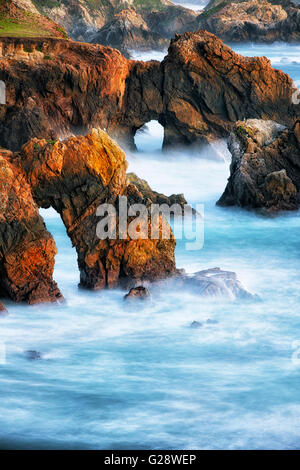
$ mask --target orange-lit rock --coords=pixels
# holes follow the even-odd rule
[[[124,240],[101,240],[97,237],[96,229],[99,218],[96,214],[97,207],[103,203],[110,203],[117,207],[118,197],[127,195],[128,191],[126,174],[127,164],[124,153],[112,139],[103,131],[94,129],[87,136],[71,137],[65,142],[51,142],[44,140],[33,139],[23,147],[21,153],[14,155],[14,164],[25,172],[35,201],[41,207],[53,207],[61,216],[71,240],[77,251],[81,285],[93,289],[122,285],[127,286],[143,280],[154,280],[166,277],[176,271],[174,253],[176,243],[172,234],[170,240],[156,240],[146,239],[132,240],[128,237]],[[130,203],[143,201],[137,190],[132,190],[130,186]]]

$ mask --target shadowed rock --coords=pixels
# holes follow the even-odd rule
[[[124,296],[124,300],[149,300],[151,296],[149,291],[146,287],[142,286],[137,286],[139,287],[132,288],[129,292],[129,293]]]
[[[237,123],[229,140],[229,148],[232,154],[232,161],[230,169],[230,177],[226,189],[217,204],[221,206],[235,205],[251,209],[252,208],[274,213],[281,210],[294,210],[299,207],[300,175],[299,161],[300,157],[300,122],[298,121],[291,129],[287,129],[277,123],[270,121],[250,120]]]
[[[163,49],[168,48],[169,40],[161,36],[159,33],[151,31],[142,16],[135,11],[135,9],[126,9],[128,10],[123,10],[115,15],[112,20],[107,23],[93,35],[89,42],[96,43],[116,48],[122,52],[125,56],[129,56],[128,51],[132,49],[148,50],[152,49]]]

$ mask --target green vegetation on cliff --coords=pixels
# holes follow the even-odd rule
[[[50,19],[43,16],[38,13],[33,6],[31,11],[25,9],[23,5],[18,3],[18,1],[4,0],[0,0],[0,37],[56,37],[67,38],[67,34],[63,28]]]

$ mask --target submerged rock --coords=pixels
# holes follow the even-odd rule
[[[41,360],[42,358],[42,354],[40,352],[33,350],[29,350],[25,351],[25,357],[29,360],[33,360],[31,361],[37,360]]]
[[[248,291],[239,280],[236,273],[229,271],[224,271],[217,267],[197,272],[189,275],[177,273],[164,281],[154,285],[160,293],[164,294],[169,289],[178,292],[190,292],[194,295],[205,298],[231,300],[259,300],[258,296]],[[207,320],[207,323],[215,324],[215,320]]]
[[[266,211],[272,213],[282,210],[296,210],[299,206],[300,176],[299,160],[300,156],[300,120],[291,129],[287,129],[275,122],[255,120],[249,120],[237,123],[229,139],[229,148],[232,154],[232,161],[230,169],[230,177],[226,189],[217,204],[221,206],[235,205],[250,209],[252,208]]]
[[[129,293],[124,296],[124,299],[127,300],[149,300],[151,296],[149,291],[146,287],[142,286],[140,286],[130,289]]]
[[[211,269],[200,271],[186,278],[185,281],[186,286],[194,292],[202,296],[206,297],[223,298],[247,300],[252,300],[258,297],[249,292],[238,279],[236,273],[228,271],[222,271],[219,267]]]

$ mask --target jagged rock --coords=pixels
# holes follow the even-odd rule
[[[101,28],[109,29],[115,24],[119,14],[124,17],[123,11],[135,11],[147,27],[141,29],[149,31],[149,35],[144,36],[144,41],[149,40],[149,47],[152,42],[156,49],[160,47],[159,41],[156,45],[153,40],[156,34],[161,38],[163,36],[169,38],[176,32],[183,32],[190,30],[190,26],[197,16],[193,11],[178,5],[173,4],[167,0],[124,0],[120,1],[110,0],[99,0],[95,1],[83,0],[76,0],[60,2],[48,2],[41,0],[37,0],[36,2],[40,12],[54,20],[66,28],[71,37],[76,40],[83,40],[89,42]],[[134,33],[139,40],[141,37],[141,30],[133,29]],[[129,24],[129,33],[127,36],[129,39],[131,28]],[[136,42],[136,48],[139,48],[140,43]],[[118,28],[121,35],[123,30]],[[125,12],[125,17],[129,14]],[[134,18],[130,14],[131,20]]]
[[[249,300],[257,299],[257,297],[249,292],[238,279],[236,273],[228,271],[223,271],[219,268],[215,268],[197,272],[184,280],[186,287],[191,289],[199,295],[207,297],[236,299]]]
[[[230,177],[224,193],[218,202],[218,205],[225,206],[236,205],[247,208],[263,209],[269,212],[274,212],[282,210],[293,210],[299,208],[300,172],[299,164],[300,152],[300,121],[297,121],[292,129],[287,129],[277,123],[270,121],[248,120],[243,122],[238,122],[229,139],[229,148],[232,154],[232,161],[230,171]]]
[[[25,301],[31,304],[43,301],[55,301],[63,299],[52,277],[54,266],[54,260],[56,253],[56,248],[53,238],[46,229],[43,221],[38,212],[38,208],[33,199],[31,189],[26,179],[24,172],[13,164],[13,158],[11,152],[0,151],[0,193],[1,197],[0,212],[0,293],[2,297],[6,296],[17,302]]]
[[[143,50],[152,49],[162,49],[167,48],[169,41],[168,39],[164,38],[158,33],[151,31],[141,15],[131,8],[127,10],[123,10],[115,15],[112,20],[107,23],[91,37],[89,42],[96,43],[116,48],[121,51],[124,55],[129,56],[129,49],[139,49]]]
[[[97,45],[90,45],[54,39],[38,40],[5,38],[0,41],[0,74],[6,85],[7,104],[0,106],[0,145],[16,151],[32,137],[43,137],[50,139],[67,136],[71,132],[84,133],[91,127],[101,127],[122,143],[133,146],[135,132],[150,120],[158,120],[164,127],[164,146],[197,145],[228,135],[236,121],[246,118],[259,118],[270,119],[291,126],[299,112],[300,105],[292,104],[294,86],[291,79],[281,71],[272,68],[269,59],[243,57],[235,53],[212,34],[201,31],[197,33],[187,33],[173,40],[167,56],[163,62],[148,62],[128,61],[116,50]]]
[[[211,32],[226,41],[235,42],[239,42],[252,41],[256,42],[293,41],[299,42],[300,38],[300,10],[298,6],[288,0],[253,0],[249,1],[243,0],[234,0],[230,2],[219,0],[214,0],[207,5],[206,9],[197,19],[196,25]]]
[[[131,288],[129,292],[129,293],[125,295],[124,299],[127,300],[149,300],[149,299],[151,296],[149,291],[146,287],[142,286],[137,286],[139,287]]]
[[[174,204],[178,204],[182,208],[188,204],[183,194],[174,194],[169,197],[165,195],[152,190],[148,183],[143,179],[139,178],[135,173],[128,173],[127,176],[129,184],[134,184],[139,191],[145,200],[146,198],[150,203],[155,204],[166,204],[171,207]]]
[[[170,39],[176,34],[182,34],[188,31],[193,31],[194,29],[195,20],[197,17],[197,13],[187,8],[182,5],[169,5],[162,10],[155,11],[151,11],[147,14],[144,14],[145,20],[147,23],[150,30],[157,33],[166,38]]]
[[[189,292],[204,298],[236,300],[259,300],[258,296],[248,291],[239,280],[236,273],[229,271],[225,271],[219,268],[213,268],[204,270],[191,274],[183,274],[178,271],[172,277],[168,278],[161,282],[153,285],[153,292],[155,292],[155,288],[164,295],[167,289],[171,290]]]
[[[124,152],[117,145],[104,131],[93,129],[87,136],[72,136],[64,142],[33,139],[14,157],[14,164],[25,171],[34,199],[39,207],[47,208],[51,206],[60,214],[70,238],[77,251],[81,286],[93,289],[100,289],[106,287],[114,287],[120,284],[129,286],[132,282],[161,279],[176,272],[174,253],[176,242],[171,231],[170,239],[150,239],[147,234],[150,229],[150,217],[147,227],[140,227],[141,239],[131,240],[127,234],[124,239],[98,239],[96,228],[100,220],[96,213],[98,206],[104,203],[113,205],[118,211],[118,197],[127,195],[126,171],[127,165]],[[137,193],[130,195],[134,202],[143,202]],[[160,216],[159,224],[163,223]]]
[[[62,296],[52,278],[56,248],[54,241],[38,212],[38,207],[47,208],[51,206],[60,214],[68,234],[77,250],[81,285],[87,288],[98,289],[120,285],[129,286],[133,283],[162,279],[176,273],[174,253],[176,242],[171,230],[169,239],[150,239],[150,217],[147,226],[140,226],[141,238],[132,240],[127,233],[124,239],[98,239],[96,227],[100,220],[96,212],[101,203],[112,204],[118,211],[118,201],[120,196],[126,196],[128,192],[126,177],[127,164],[124,153],[112,139],[103,131],[94,129],[84,137],[71,137],[65,142],[33,139],[18,153],[3,150],[0,154],[0,190],[1,198],[0,221],[0,295],[10,297],[13,301],[33,303],[62,300]],[[137,190],[131,191],[130,198],[132,202],[143,202]],[[157,222],[160,231],[162,222],[161,216]]]

